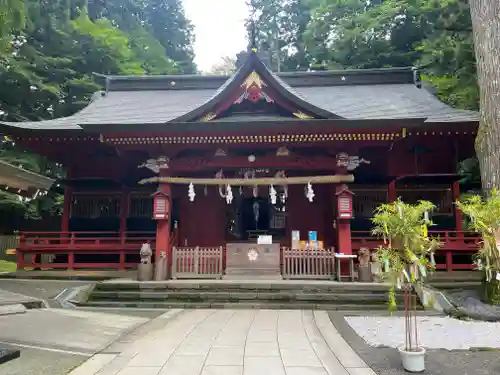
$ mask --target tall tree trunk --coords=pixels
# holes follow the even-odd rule
[[[476,55],[478,79],[480,90],[480,125],[476,140],[476,152],[480,163],[482,186],[487,191],[493,188],[500,188],[500,0],[469,0],[470,6]]]

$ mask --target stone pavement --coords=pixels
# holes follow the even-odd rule
[[[71,372],[70,375],[259,375],[265,374],[276,375],[376,375],[357,354],[356,354],[340,335],[331,323],[326,312],[318,311],[280,310],[178,310],[169,312],[164,315],[176,315],[161,327],[115,351],[108,350],[94,356],[81,366]],[[162,316],[156,319],[166,319]]]
[[[19,294],[0,289],[0,306],[12,305],[19,304],[28,304],[41,305],[42,303],[40,299]]]

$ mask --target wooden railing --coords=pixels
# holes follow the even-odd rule
[[[189,278],[209,278],[218,279],[222,278],[223,272],[223,265],[224,247],[174,247],[172,251],[172,279]]]
[[[439,239],[442,244],[441,249],[459,250],[477,250],[479,245],[480,237],[476,232],[457,231],[437,230],[435,231],[429,231],[429,236]],[[365,247],[372,249],[376,248],[381,245],[383,245],[383,240],[370,234],[372,233],[368,231],[353,231],[351,236],[353,249],[359,250],[360,248]]]
[[[314,249],[303,250],[287,248],[282,248],[282,274],[285,279],[334,279],[334,271],[335,253],[333,249],[318,250]]]
[[[439,239],[441,246],[436,254],[436,269],[443,269],[448,271],[474,268],[470,256],[478,250],[480,246],[481,237],[475,232],[461,231],[436,230],[434,231],[429,231],[429,236]],[[352,248],[355,253],[361,248],[375,249],[384,243],[382,239],[372,236],[369,231],[353,231],[351,236],[352,240]],[[466,258],[459,261],[459,257]],[[439,261],[444,257],[444,262]]]
[[[142,244],[148,241],[154,249],[155,241],[155,232],[129,232],[125,233],[113,232],[24,232],[20,234],[19,244],[16,248],[18,269],[30,268],[53,269],[120,269],[135,268],[138,263],[139,252]]]
[[[144,243],[149,241],[153,246],[156,236],[156,232],[128,232],[124,233],[116,232],[83,232],[21,232],[18,249],[22,250],[27,249],[34,249],[38,248],[42,249],[98,249],[109,248],[116,249],[118,245],[121,247],[138,249]]]

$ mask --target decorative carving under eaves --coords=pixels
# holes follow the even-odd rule
[[[284,146],[281,147],[277,149],[276,155],[279,157],[288,156],[290,155],[290,151]]]
[[[272,103],[275,101],[262,89],[268,86],[262,79],[254,70],[245,80],[241,86],[244,90],[238,98],[234,102],[234,104],[241,104],[244,100],[248,100],[255,103],[263,99],[268,103]]]
[[[301,112],[302,111],[298,111],[292,114],[296,117],[300,119],[314,119],[314,117],[305,113]]]
[[[350,156],[346,153],[340,153],[336,155],[337,163],[337,167],[340,168],[346,168],[348,172],[349,171],[352,171],[356,169],[362,164],[371,164],[371,161],[369,161],[365,159],[358,156]]]
[[[267,84],[265,83],[257,72],[253,71],[254,72],[250,73],[241,86],[241,87],[245,87],[246,90],[252,86],[255,86],[259,88],[266,87],[267,87]]]
[[[216,157],[223,157],[227,156],[227,155],[226,151],[220,148],[218,149],[217,149],[214,155]]]
[[[217,116],[217,114],[211,112],[209,113],[208,113],[202,117],[200,119],[201,122],[208,122],[216,118]]]
[[[369,161],[363,158],[359,158],[359,156],[350,156],[349,159],[349,163],[347,167],[347,171],[352,171],[359,167],[362,164],[371,164],[371,161]]]
[[[170,160],[169,158],[164,156],[161,156],[156,159],[149,159],[143,164],[138,167],[141,168],[147,168],[157,174],[159,173],[161,169],[168,169]]]

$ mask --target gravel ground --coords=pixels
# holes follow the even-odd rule
[[[455,291],[450,291],[445,293],[447,297],[454,305],[458,307],[466,314],[472,317],[484,320],[495,321],[500,320],[500,306],[489,305],[482,302],[479,295],[479,290],[459,290]]]
[[[426,348],[433,349],[460,350],[465,350],[477,348],[500,348],[500,323],[459,320],[447,317],[417,317],[417,321],[419,326],[419,343]],[[384,346],[396,348],[405,341],[405,321],[404,317],[359,316],[357,317],[347,317],[346,320],[356,333],[364,339],[372,346]]]
[[[489,351],[480,351],[458,350],[454,351],[444,350],[428,349],[426,356],[426,371],[422,374],[429,375],[496,375],[500,374],[500,354],[497,350]],[[399,354],[396,349],[385,347],[374,347],[367,344],[349,325],[342,314],[337,312],[332,312],[329,314],[332,322],[336,327],[339,332],[349,344],[372,369],[379,375],[409,375],[403,370]]]

